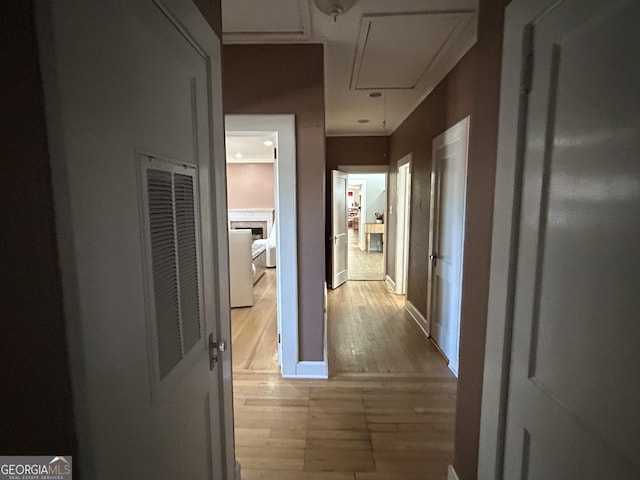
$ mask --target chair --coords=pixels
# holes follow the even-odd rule
[[[252,306],[254,302],[253,291],[254,278],[252,258],[252,239],[251,230],[239,230],[229,230],[229,265],[230,287],[230,304],[231,308],[238,307]]]

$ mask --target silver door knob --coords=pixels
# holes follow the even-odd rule
[[[438,256],[434,254],[433,254],[429,256],[430,260],[434,260],[438,258]]]

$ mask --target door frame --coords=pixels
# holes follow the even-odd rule
[[[464,252],[466,205],[466,190],[468,167],[468,156],[470,115],[450,127],[432,141],[432,162],[430,204],[429,237],[428,241],[429,253],[427,291],[427,335],[433,339],[432,332],[433,311],[435,306],[434,297],[434,265],[432,256],[436,254],[435,247],[438,237],[436,232],[440,224],[440,192],[436,161],[436,151],[458,140],[463,140],[462,150],[464,165],[464,183],[465,187],[461,193],[463,209],[461,240],[460,242],[461,256],[458,288],[459,292],[458,301],[455,307],[458,313],[458,318],[456,340],[456,358],[449,358],[436,343],[436,346],[443,356],[447,358],[449,369],[458,377],[460,331],[463,269],[464,263]]]
[[[401,295],[406,294],[408,282],[408,263],[410,231],[411,182],[412,152],[397,161],[398,174],[397,172],[396,209],[396,241],[395,264],[395,293]],[[402,189],[403,195],[400,199],[400,169],[406,169],[405,184]],[[402,217],[402,225],[399,218]]]
[[[298,376],[298,289],[297,234],[296,179],[295,115],[243,115],[227,114],[225,118],[225,131],[236,133],[263,132],[278,132],[278,153],[274,163],[275,185],[276,239],[276,257],[277,261],[276,272],[277,319],[281,342],[278,349],[280,354],[279,359],[282,377]],[[226,183],[223,191],[226,196]]]
[[[331,223],[331,289],[335,290],[348,281],[348,264],[349,258],[348,251],[349,247],[348,232],[347,198],[348,180],[348,174],[339,170],[332,170],[331,173]],[[344,196],[343,200],[344,204],[344,233],[336,234],[340,222],[336,220],[336,214],[337,210],[335,200],[338,195],[336,195],[336,179],[344,179]],[[338,236],[346,236],[346,243],[344,255],[344,260],[345,268],[337,273],[337,267],[338,249],[336,248]],[[343,277],[345,280],[340,281]]]
[[[480,430],[478,476],[480,480],[501,480],[503,469],[507,395],[512,335],[514,289],[519,233],[519,213],[521,201],[524,131],[526,119],[526,92],[521,91],[521,77],[531,21],[554,5],[557,0],[542,0],[535,2],[524,0],[514,0],[505,10],[498,139],[489,289]]]
[[[385,222],[388,222],[388,208],[389,198],[388,194],[389,174],[389,167],[385,165],[339,165],[337,169],[350,175],[367,174],[385,174],[385,203],[384,214]],[[387,250],[389,249],[383,246],[387,245],[387,227],[382,235],[383,247],[383,278],[386,278],[387,270]],[[362,208],[361,211],[361,217],[359,227],[360,227],[359,234],[364,231],[364,223],[362,220]],[[366,199],[366,191],[363,191],[363,204]],[[363,186],[366,185],[366,180],[362,179]],[[366,214],[366,207],[363,208]],[[363,242],[360,247],[364,246]],[[361,237],[361,242],[363,237]]]

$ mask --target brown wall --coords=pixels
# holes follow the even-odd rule
[[[325,223],[325,140],[323,46],[319,44],[235,45],[225,46],[223,50],[223,91],[224,111],[228,114],[296,114],[296,147],[298,230],[299,299],[299,356],[301,360],[317,361],[323,360],[325,255],[324,227]]]
[[[468,168],[465,252],[463,268],[461,331],[459,354],[459,374],[457,404],[455,453],[454,466],[461,480],[471,480],[477,478],[477,471],[482,385],[486,331],[492,228],[493,202],[495,181],[502,44],[504,8],[510,0],[479,0],[478,39],[475,47],[478,70],[476,75],[474,115],[471,119]]]
[[[228,208],[232,209],[271,208],[275,208],[274,173],[274,163],[227,163],[227,186]]]
[[[3,158],[1,223],[2,227],[2,308],[0,347],[3,361],[1,367],[0,423],[2,430],[0,449],[3,455],[51,454],[58,452],[77,455],[74,429],[71,386],[58,262],[49,157],[32,1],[13,0],[4,3],[0,26],[0,60],[3,72],[0,76],[0,92],[2,99],[0,138]]]
[[[388,150],[389,136],[346,136],[344,137],[326,137],[326,159],[328,171],[335,169],[340,165],[388,165]]]
[[[409,263],[407,299],[426,317],[427,270],[428,264],[428,240],[432,143],[433,139],[455,123],[472,114],[474,97],[476,58],[476,51],[473,47],[432,92],[390,136],[390,165],[395,166],[397,161],[412,152],[412,173],[410,219]],[[387,239],[396,237],[395,215],[389,215]],[[395,255],[387,255],[387,272],[393,279],[395,266]],[[390,201],[395,202],[396,191],[395,186],[396,178],[395,174],[389,178]],[[388,243],[389,249],[394,248],[394,243]]]

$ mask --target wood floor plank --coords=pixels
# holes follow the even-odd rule
[[[404,310],[402,298],[391,293],[382,282],[349,282],[329,294],[329,362],[331,373],[329,380],[290,380],[281,378],[276,356],[275,327],[275,292],[271,298],[268,291],[275,286],[275,270],[269,270],[256,286],[256,304],[252,308],[236,309],[232,312],[236,454],[246,480],[447,480],[447,465],[452,462],[455,418],[456,381],[441,356]]]

